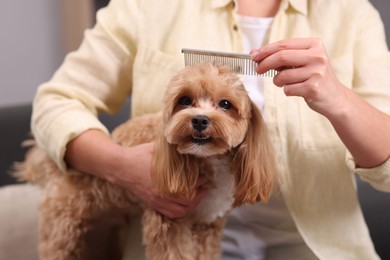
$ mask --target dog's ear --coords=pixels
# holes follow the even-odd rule
[[[151,171],[152,179],[155,183],[159,192],[164,196],[187,199],[190,199],[194,197],[196,193],[196,186],[200,171],[200,164],[197,159],[190,155],[182,154],[178,153],[175,145],[168,143],[163,135],[162,128],[155,144],[154,154],[153,154]]]
[[[232,170],[235,175],[236,184],[233,207],[239,206],[245,203],[254,203],[258,201],[267,202],[271,194],[276,169],[276,165],[273,148],[269,138],[268,133],[261,114],[257,107],[252,103],[252,109],[250,123],[247,133],[243,142],[237,149],[233,164]]]

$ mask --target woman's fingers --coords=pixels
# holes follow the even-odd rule
[[[193,199],[189,200],[180,200],[173,198],[168,198],[164,199],[160,197],[154,208],[157,211],[162,214],[171,219],[175,219],[184,217],[189,214],[192,210],[197,207],[209,190],[206,186],[198,189],[197,193]]]
[[[320,39],[312,38],[294,38],[290,39],[286,39],[272,43],[269,44],[259,49],[255,49],[250,52],[251,56],[254,61],[259,62],[271,55],[284,50],[306,50],[316,45],[321,44],[321,40]]]
[[[280,71],[273,79],[275,86],[283,87],[286,96],[299,96],[304,98],[309,107],[321,114],[326,115],[330,110],[343,102],[344,95],[343,94],[345,86],[341,84],[335,75],[327,54],[324,44],[320,39],[314,38],[298,38],[294,39],[288,39],[273,43],[251,52],[252,59],[258,63],[257,72],[260,74],[272,69]]]

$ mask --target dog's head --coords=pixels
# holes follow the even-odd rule
[[[252,109],[250,100],[239,78],[228,72],[227,68],[213,66],[210,62],[193,67],[186,68],[173,78],[165,94],[165,108],[163,113],[164,129],[164,136],[169,144],[175,145],[178,152],[182,154],[191,154],[198,157],[204,157],[219,154],[223,154],[229,150],[239,145],[244,140],[248,127]]]
[[[201,159],[205,157],[224,154],[230,151],[234,153],[233,167],[232,171],[236,176],[235,206],[247,202],[266,201],[271,190],[272,176],[274,170],[272,150],[268,140],[266,130],[260,113],[250,99],[239,77],[226,67],[207,63],[203,63],[196,66],[185,68],[172,78],[165,93],[164,102],[162,134],[158,143],[153,162],[153,177],[156,181],[159,189],[163,194],[189,198],[193,196],[196,191],[196,182],[200,171]]]

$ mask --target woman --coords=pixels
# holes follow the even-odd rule
[[[281,194],[275,194],[268,205],[245,206],[234,211],[227,225],[223,245],[225,259],[282,259],[287,257],[301,259],[373,259],[377,258],[355,194],[353,174],[357,174],[380,190],[390,191],[390,117],[390,80],[386,75],[390,68],[390,57],[385,41],[380,17],[367,0],[242,0],[172,1],[168,4],[162,1],[111,0],[110,6],[99,13],[97,25],[87,33],[79,50],[69,55],[51,80],[40,87],[35,98],[32,125],[34,135],[40,145],[44,147],[62,169],[70,167],[95,175],[134,192],[144,202],[170,218],[181,218],[197,205],[208,189],[204,189],[191,201],[162,198],[156,192],[150,179],[150,163],[153,147],[152,143],[130,148],[120,147],[111,141],[104,126],[95,118],[98,112],[116,112],[130,93],[132,98],[132,117],[160,110],[162,93],[169,78],[183,66],[180,49],[191,48],[251,53],[254,61],[258,62],[257,72],[283,68],[274,79],[243,77],[244,82],[250,94],[262,111],[274,142],[279,164],[278,186]]]

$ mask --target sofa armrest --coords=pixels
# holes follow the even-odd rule
[[[16,183],[16,180],[9,173],[14,162],[23,160],[26,150],[21,145],[24,140],[31,138],[30,134],[30,120],[32,108],[31,109],[31,104],[24,104],[13,106],[0,108],[0,149],[1,153],[0,166],[0,186],[8,184]]]
[[[0,149],[1,153],[0,162],[0,186],[9,184],[13,184],[17,182],[10,174],[10,172],[14,163],[23,160],[27,149],[22,147],[22,142],[30,138],[31,138],[30,129],[30,121],[32,110],[31,104],[21,104],[23,105],[18,105],[6,107],[0,107]],[[114,115],[101,114],[99,118],[110,131],[129,118],[130,108],[130,97],[120,110]]]

